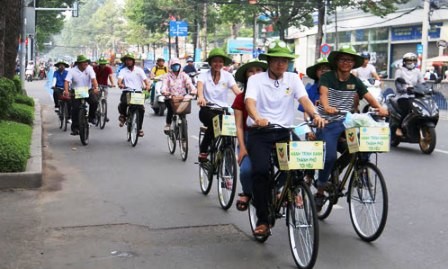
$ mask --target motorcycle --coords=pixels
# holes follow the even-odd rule
[[[39,71],[38,77],[41,81],[42,80],[46,78],[45,68],[44,66],[40,66]]]
[[[26,69],[25,73],[26,81],[31,82],[32,82],[33,78],[33,75],[34,73],[32,69]]]
[[[372,79],[368,79],[362,81],[367,88],[369,93],[371,93],[374,98],[382,105],[384,104],[384,98],[381,91],[380,85],[380,81]],[[364,98],[360,100],[358,107],[358,111],[361,113],[366,113],[369,111],[370,105]]]
[[[165,96],[161,94],[163,93],[161,91],[163,83],[162,81],[163,75],[161,75],[154,78],[154,83],[152,89],[154,92],[154,99],[152,102],[151,107],[156,115],[163,116],[166,108],[165,101]]]
[[[396,95],[387,95],[386,102],[390,115],[389,122],[391,130],[391,146],[396,147],[402,142],[413,143],[418,143],[421,151],[426,154],[431,154],[435,148],[436,144],[436,133],[435,128],[439,119],[439,110],[437,105],[432,96],[433,90],[425,84],[420,84],[413,86],[406,85],[405,79],[399,78],[395,81],[396,90],[402,94]]]
[[[193,85],[196,87],[197,87],[197,78],[199,74],[198,72],[189,72],[191,73],[187,73],[191,80]]]

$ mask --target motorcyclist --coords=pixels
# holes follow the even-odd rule
[[[198,73],[197,72],[197,70],[194,65],[193,58],[189,57],[186,62],[187,62],[187,65],[183,68],[183,72],[184,72],[190,76],[192,82],[194,86],[195,83],[194,74]]]
[[[34,77],[34,70],[35,68],[34,63],[33,61],[29,61],[26,67],[26,75],[31,75],[31,77]]]
[[[405,54],[404,53],[403,58],[402,67],[398,68],[395,74],[396,86],[398,95],[397,97],[397,103],[399,107],[401,117],[399,121],[391,121],[390,124],[391,132],[392,132],[401,137],[403,134],[400,127],[403,119],[409,112],[410,107],[410,103],[409,96],[407,91],[408,87],[413,87],[419,84],[424,83],[424,79],[422,74],[421,74],[420,70],[416,69],[417,55],[411,52],[409,52]]]
[[[165,60],[162,58],[158,58],[156,62],[156,64],[151,70],[150,75],[150,79],[153,79],[158,76],[166,74],[168,71],[167,67],[165,65]],[[155,94],[155,85],[157,81],[154,81],[151,86],[150,93],[150,98],[151,106],[154,102]]]
[[[369,52],[362,52],[360,56],[364,59],[362,66],[353,70],[352,73],[356,76],[363,81],[363,80],[367,80],[373,78],[376,80],[380,81],[380,78],[377,73],[375,66],[369,63],[371,58],[371,56]]]

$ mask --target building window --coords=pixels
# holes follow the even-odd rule
[[[347,31],[343,32],[338,32],[338,43],[351,43],[351,33],[350,31]]]
[[[387,41],[389,37],[388,31],[388,27],[385,27],[381,28],[377,28],[371,29],[371,36],[372,34],[371,40],[379,41],[382,40]]]
[[[333,33],[327,33],[326,42],[327,43],[335,43],[335,34]]]
[[[359,30],[356,30],[355,33],[355,41],[358,42],[364,41],[368,41],[368,36],[369,30],[367,29],[363,29]]]
[[[388,45],[387,43],[383,43],[381,44],[371,44],[371,63],[376,67],[377,71],[378,74],[383,75],[387,75],[388,68],[387,64],[388,60]]]

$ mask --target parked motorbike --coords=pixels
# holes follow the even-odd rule
[[[368,79],[362,81],[367,88],[369,93],[382,105],[384,104],[384,98],[381,91],[382,91],[380,87],[380,81],[373,79]],[[358,107],[358,111],[361,113],[366,113],[369,111],[370,105],[364,98],[360,100]]]
[[[163,75],[161,75],[154,78],[154,83],[153,87],[154,93],[154,99],[151,105],[151,107],[156,115],[163,116],[166,108],[165,101],[165,97],[166,96],[162,95],[161,89],[163,84],[162,79]]]
[[[395,83],[398,94],[387,96],[386,101],[390,115],[389,122],[391,130],[391,146],[396,147],[402,142],[413,143],[418,143],[422,152],[426,154],[431,154],[435,148],[436,144],[436,133],[435,128],[439,119],[439,109],[432,97],[433,92],[431,88],[424,84],[419,84],[414,87],[407,85],[403,78],[398,78]]]

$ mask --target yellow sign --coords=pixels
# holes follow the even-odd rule
[[[220,122],[219,118],[220,116],[218,115],[213,118],[213,125],[214,137],[217,138],[220,134],[221,130],[220,132]]]
[[[143,93],[132,92],[129,104],[139,105],[143,105],[144,103],[145,97]]]
[[[276,148],[279,165],[280,170],[306,170],[323,169],[324,152],[323,145],[323,141],[293,141],[289,143],[289,154],[288,151],[288,143],[276,143]]]
[[[77,99],[88,98],[89,96],[89,92],[87,91],[89,91],[88,87],[79,87],[74,89],[75,93],[75,99]]]
[[[222,115],[222,126],[220,126],[220,116],[218,115],[213,118],[214,138],[215,136],[215,138],[221,135],[224,136],[236,136],[236,128],[235,119],[233,115]]]
[[[361,152],[386,152],[390,151],[390,131],[389,127],[360,127],[358,128],[351,128],[346,130],[346,135],[348,147],[350,153]]]

